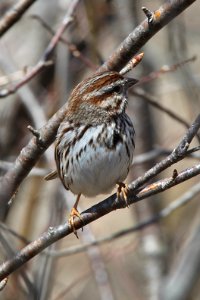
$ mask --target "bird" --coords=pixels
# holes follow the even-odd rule
[[[82,219],[77,207],[81,196],[92,197],[102,194],[109,193],[117,184],[117,197],[123,198],[127,202],[128,187],[124,182],[128,174],[132,162],[135,145],[135,132],[133,124],[126,111],[128,100],[128,89],[139,81],[135,79],[126,77],[115,71],[103,71],[95,74],[79,83],[72,91],[68,101],[68,107],[65,116],[58,129],[55,145],[55,154],[56,170],[47,175],[44,179],[49,180],[59,177],[66,190],[69,190],[77,196],[69,218],[69,223],[72,228],[74,233],[77,234],[75,228],[74,221],[75,217]]]

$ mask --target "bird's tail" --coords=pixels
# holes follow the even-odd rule
[[[58,177],[58,174],[56,170],[55,170],[51,172],[44,177],[45,180],[47,181],[52,180]]]

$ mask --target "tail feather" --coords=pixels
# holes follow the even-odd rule
[[[52,180],[58,177],[58,174],[56,170],[55,170],[51,172],[44,177],[44,178],[46,181],[51,180]]]

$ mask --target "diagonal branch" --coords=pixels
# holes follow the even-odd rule
[[[157,164],[152,168],[145,173],[145,175],[138,178],[131,184],[130,188],[135,190],[136,189],[137,189],[143,185],[151,179],[160,173],[164,170],[180,160],[185,157],[189,146],[192,140],[197,133],[200,127],[200,114],[199,114],[179,144],[173,151],[170,155]]]
[[[112,70],[119,71],[123,66],[127,64],[130,59],[146,44],[149,39],[153,37],[156,33],[171,21],[188,7],[197,0],[174,0],[172,1],[167,1],[157,10],[153,14],[153,20],[149,25],[149,19],[145,19],[140,25],[136,27],[134,31],[130,33],[128,37],[123,41],[115,51],[109,58],[100,68],[101,71],[108,70]]]
[[[0,203],[1,207],[0,214],[1,219],[5,215],[8,205],[9,200],[17,190],[21,183],[44,152],[54,140],[57,129],[60,123],[64,117],[68,106],[64,105],[49,121],[46,125],[39,130],[40,142],[34,136],[30,141],[27,146],[23,148],[15,163],[13,168],[7,172],[5,176],[1,179],[0,190]],[[175,172],[172,177],[151,184],[142,189],[140,188],[147,182],[162,171],[180,160],[186,156],[189,145],[200,127],[200,115],[199,115],[178,146],[170,155],[152,168],[142,177],[140,177],[129,185],[130,193],[128,198],[129,204],[134,203],[152,195],[159,193],[185,181],[199,174],[200,174],[200,165],[197,165],[178,174]],[[133,31],[108,60],[99,70],[120,70],[145,43],[157,32],[196,0],[175,0],[168,1],[154,13],[150,24],[147,19]],[[12,258],[4,263],[0,266],[0,281],[6,277],[44,249],[51,244],[65,236],[69,235],[73,231],[67,224],[56,227],[52,227],[39,238],[25,247]],[[116,199],[116,195],[113,195],[105,200],[89,209],[82,214],[85,225],[97,219],[110,212],[124,207],[125,203]],[[71,2],[71,11],[65,19],[62,25],[54,36],[46,50],[42,59],[36,67],[41,67],[40,64],[48,59],[51,52],[54,48],[67,25],[70,20],[76,6],[79,0]],[[16,89],[20,87],[38,73],[36,68],[36,72],[32,74],[33,76],[26,77]],[[83,226],[81,220],[75,220],[75,226],[77,230]]]
[[[139,188],[145,183],[163,170],[177,162],[187,154],[187,150],[192,140],[200,127],[200,114],[198,116],[178,145],[168,157],[157,164],[147,172],[144,176],[139,178],[128,186],[130,191],[128,198],[128,203],[132,204],[143,199],[164,191],[193,177],[200,174],[200,164],[184,171],[178,174],[176,169],[172,177],[152,183],[139,191]],[[56,227],[50,227],[49,230],[36,240],[28,245],[12,258],[6,262],[4,262],[0,268],[0,280],[2,280],[41,251],[56,241],[70,234],[74,230],[67,224]],[[75,220],[75,228],[78,229],[87,224],[117,209],[123,208],[126,206],[124,201],[116,198],[116,193],[103,201],[82,213],[82,220],[78,219]]]
[[[38,143],[36,138],[34,137],[31,139],[27,146],[24,147],[15,162],[13,169],[9,170],[1,180],[0,191],[0,203],[1,207],[0,214],[1,221],[5,216],[8,209],[8,202],[10,198],[14,195],[22,181],[28,174],[32,168],[36,163],[40,157],[51,144],[54,140],[58,126],[64,117],[67,109],[67,105],[64,105],[41,129],[39,132],[40,138],[41,136],[42,143]],[[56,45],[60,37],[66,28],[71,22],[74,12],[80,0],[72,1],[68,11],[63,20],[61,25],[55,34],[52,38],[49,44],[44,53],[42,58],[31,72],[26,75],[22,81],[21,81],[9,91],[1,91],[0,95],[16,91],[18,88],[28,81],[35,75],[42,70],[45,64]]]
[[[52,53],[57,44],[60,39],[61,36],[69,25],[70,25],[73,20],[73,15],[77,6],[80,1],[81,0],[74,0],[71,4],[60,26],[53,37],[52,38],[45,51],[42,57],[35,66],[35,67],[32,68],[30,72],[27,72],[26,76],[18,83],[15,85],[11,85],[8,89],[4,89],[0,91],[0,98],[2,98],[14,93],[21,87],[28,82],[42,71],[45,67],[49,65],[48,61],[50,56]]]
[[[27,146],[24,147],[15,162],[13,169],[8,171],[1,180],[0,191],[0,203],[1,207],[0,214],[0,220],[5,217],[8,207],[8,203],[10,199],[16,192],[19,186],[43,153],[50,145],[54,141],[57,129],[64,116],[67,109],[67,105],[64,105],[46,124],[40,131],[40,135],[43,141],[43,146],[37,144],[35,137],[31,139]],[[111,69],[116,69],[120,70],[144,44],[159,30],[171,20],[174,18],[196,0],[175,0],[166,3],[162,6],[154,13],[155,19],[151,24],[151,29],[147,19],[135,29],[125,40],[102,67],[98,70]],[[67,24],[66,20],[69,21],[79,1],[75,0],[71,3],[71,7],[61,26],[53,37],[43,57],[43,62],[48,58],[51,51],[55,46],[64,30]],[[31,77],[29,73],[25,79],[24,82],[27,82]],[[40,61],[37,66],[40,68]],[[22,81],[20,85],[24,84]]]
[[[0,37],[1,37],[17,22],[22,16],[26,11],[36,0],[21,0],[11,8],[3,17],[0,22]]]
[[[33,137],[30,141],[21,151],[14,164],[12,169],[8,170],[6,174],[1,178],[0,183],[0,204],[1,208],[0,213],[0,219],[4,218],[8,208],[7,204],[9,200],[14,194],[23,180],[29,173],[40,157],[45,151],[53,142],[59,125],[65,115],[67,105],[65,105],[39,130],[41,141],[42,142],[38,142],[37,138]]]
[[[80,52],[76,46],[76,45],[70,42],[65,38],[61,36],[60,35],[59,41],[66,45],[73,56],[79,59],[88,67],[93,70],[96,70],[98,66],[94,64],[91,60]],[[31,17],[36,20],[40,22],[43,27],[52,35],[55,35],[55,33],[53,29],[39,16],[37,15],[32,15]]]
[[[114,240],[125,236],[129,234],[140,230],[157,222],[162,219],[166,218],[174,212],[181,207],[185,205],[193,199],[194,199],[194,197],[200,193],[200,183],[198,183],[192,187],[188,190],[181,196],[177,199],[172,202],[167,206],[164,208],[159,212],[150,218],[135,225],[129,228],[123,229],[121,230],[111,234],[95,240],[91,242],[69,247],[69,248],[56,251],[50,250],[45,250],[44,254],[55,257],[60,257],[72,255],[85,251],[87,249],[92,246],[102,245],[103,244]],[[9,232],[10,228],[9,230],[6,226],[5,230]],[[11,233],[17,235],[15,234],[17,233],[13,232]],[[21,235],[19,238],[21,239]]]
[[[153,106],[162,111],[170,117],[178,122],[187,128],[190,126],[188,122],[183,119],[185,118],[183,118],[173,111],[165,107],[156,101],[155,97],[152,95],[148,93],[144,90],[139,88],[135,88],[131,90],[131,94],[132,94],[138,97],[143,99],[149,103]]]
[[[43,233],[38,239],[32,242],[26,246],[21,250],[12,258],[3,263],[0,267],[0,281],[5,278],[24,264],[43,250],[53,243],[66,236],[72,233],[73,229],[67,223],[54,227],[49,227],[48,231]],[[129,204],[132,204],[141,200],[148,197],[164,191],[193,177],[200,174],[200,164],[188,169],[187,169],[176,176],[176,178],[172,177],[164,179],[149,185],[142,190],[136,195],[129,195],[128,200]],[[85,226],[86,225],[115,210],[120,209],[125,207],[125,202],[116,198],[116,193],[103,201],[95,205],[82,213],[82,220],[77,218],[74,223],[76,229],[79,229],[83,227],[83,222]]]
[[[93,246],[101,245],[103,244],[125,236],[129,234],[140,230],[155,223],[162,219],[167,217],[181,207],[186,205],[189,202],[194,199],[196,195],[200,194],[200,183],[198,183],[192,187],[177,199],[172,202],[167,206],[160,211],[155,215],[150,218],[135,225],[129,228],[123,229],[116,232],[108,235],[101,238],[96,239],[90,242],[79,245],[68,247],[70,248],[59,250],[45,250],[42,254],[55,257],[60,257],[72,255],[82,252]],[[13,230],[3,223],[0,223],[0,229],[8,233],[15,237],[24,243],[25,245],[31,243],[31,241],[26,239]]]

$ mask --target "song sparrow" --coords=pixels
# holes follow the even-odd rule
[[[109,192],[118,183],[118,188],[117,195],[123,197],[126,202],[127,187],[123,182],[127,176],[129,171],[133,156],[134,144],[134,130],[132,122],[125,112],[127,104],[127,89],[136,83],[137,79],[125,78],[117,72],[107,71],[108,72],[99,73],[81,82],[75,87],[70,96],[68,110],[65,117],[58,130],[55,148],[55,159],[57,167],[57,171],[52,172],[44,179],[49,180],[55,178],[58,174],[65,188],[77,195],[77,199],[71,211],[69,222],[75,233],[74,224],[74,216],[81,217],[77,207],[81,194],[90,197]]]

